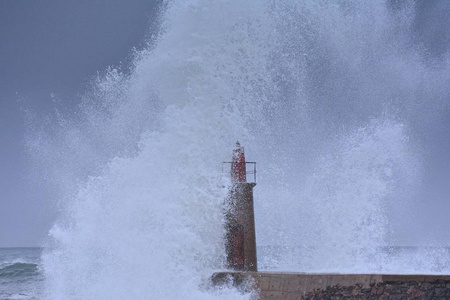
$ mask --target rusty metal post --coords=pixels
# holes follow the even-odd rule
[[[227,200],[226,221],[226,250],[228,267],[235,270],[244,271],[257,271],[257,263],[256,240],[254,214],[253,195],[253,189],[257,183],[251,182],[246,182],[246,172],[244,152],[243,148],[237,142],[237,147],[233,152],[233,160],[231,170],[232,174],[232,183]]]

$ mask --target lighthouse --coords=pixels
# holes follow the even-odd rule
[[[253,189],[256,185],[256,162],[246,162],[245,157],[244,149],[238,141],[232,155],[232,161],[225,164],[231,164],[231,185],[225,205],[226,252],[227,256],[227,263],[229,268],[238,271],[257,271],[257,264],[256,241],[254,212],[253,197]],[[247,174],[253,174],[253,182],[247,182]],[[247,166],[252,167],[251,171],[247,171]]]

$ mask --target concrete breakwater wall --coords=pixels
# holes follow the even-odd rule
[[[270,299],[290,300],[297,299],[393,299],[397,300],[408,299],[450,299],[450,275],[393,275],[371,274],[314,274],[292,273],[250,272],[222,272],[213,274],[212,281],[214,285],[231,284],[244,291],[254,291],[255,298],[263,300]]]

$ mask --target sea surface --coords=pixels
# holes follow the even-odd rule
[[[0,248],[0,300],[13,299],[41,299],[42,297],[44,278],[40,264],[40,259],[42,251],[42,248]]]

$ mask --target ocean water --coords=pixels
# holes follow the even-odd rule
[[[45,124],[34,120],[26,141],[36,163],[59,198],[60,216],[51,230],[38,267],[39,276],[44,276],[43,297],[51,299],[149,299],[215,299],[247,299],[251,296],[228,288],[215,289],[208,286],[208,278],[214,271],[225,270],[223,236],[223,205],[230,179],[221,170],[221,161],[229,161],[233,145],[238,139],[245,148],[248,160],[258,162],[258,184],[255,189],[256,234],[261,270],[357,273],[450,273],[447,242],[424,234],[419,242],[428,247],[396,248],[405,236],[415,236],[410,212],[421,192],[431,189],[421,179],[429,171],[423,148],[426,132],[448,107],[450,63],[447,51],[435,59],[414,42],[415,10],[414,0],[395,6],[392,1],[244,1],[174,0],[161,7],[160,31],[144,50],[135,53],[130,73],[112,67],[93,80],[91,88],[84,93],[76,112],[58,111],[45,119]]]
[[[10,299],[41,299],[44,286],[44,276],[42,272],[42,266],[40,265],[42,250],[41,248],[0,248],[0,298],[5,300]]]

